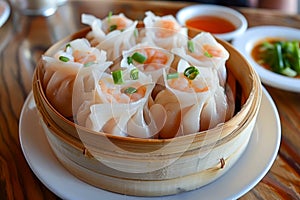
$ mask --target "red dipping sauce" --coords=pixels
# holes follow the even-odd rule
[[[214,16],[206,15],[200,15],[202,16],[197,16],[189,19],[186,21],[186,25],[188,28],[192,28],[216,34],[226,33],[234,31],[236,28],[234,24],[233,24],[229,21],[223,18]]]

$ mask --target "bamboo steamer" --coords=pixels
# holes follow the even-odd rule
[[[230,85],[237,90],[237,100],[241,105],[241,109],[231,119],[215,128],[205,131],[171,139],[148,139],[121,137],[99,132],[95,132],[79,126],[62,116],[50,103],[47,99],[42,84],[44,70],[42,62],[37,65],[33,79],[33,91],[34,97],[48,141],[54,153],[63,166],[75,176],[91,185],[114,192],[128,195],[143,196],[160,196],[180,193],[198,188],[215,180],[229,170],[242,155],[247,146],[254,127],[260,106],[262,93],[261,84],[258,76],[243,56],[228,43],[218,40],[230,53],[230,57],[226,64],[229,76],[234,80]],[[90,29],[85,29],[62,40],[51,47],[45,54],[52,55],[64,44],[76,38],[84,38]]]

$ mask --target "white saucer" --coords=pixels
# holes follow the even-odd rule
[[[0,0],[0,27],[6,22],[10,14],[10,7],[8,3],[6,1]]]
[[[293,28],[280,26],[258,26],[249,28],[246,32],[232,41],[233,46],[241,52],[249,62],[256,70],[260,77],[262,82],[270,86],[289,91],[296,92],[300,92],[300,78],[293,78],[285,76],[278,74],[266,69],[255,62],[251,55],[252,49],[257,42],[265,38],[284,38],[290,40],[296,40],[300,41],[300,29]]]
[[[277,110],[273,101],[265,89],[263,89],[263,95],[261,107],[255,127],[248,146],[244,154],[232,168],[224,175],[212,183],[193,191],[170,196],[152,198],[128,196],[118,194],[99,189],[77,179],[63,167],[52,152],[42,128],[38,122],[39,120],[32,93],[30,93],[23,107],[20,118],[19,131],[19,135],[22,149],[25,157],[29,165],[37,177],[53,192],[60,197],[64,199],[80,200],[85,199],[127,200],[138,200],[142,199],[159,200],[181,199],[190,200],[197,200],[201,197],[207,199],[237,199],[253,188],[265,175],[271,167],[278,153],[281,136],[281,127]]]

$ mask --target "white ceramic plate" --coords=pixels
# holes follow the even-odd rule
[[[250,28],[243,34],[232,41],[233,46],[237,48],[246,58],[255,69],[259,75],[263,83],[281,89],[294,92],[300,92],[300,78],[292,78],[281,75],[273,72],[264,68],[255,62],[251,56],[251,52],[256,42],[265,38],[275,37],[276,38],[284,38],[290,40],[300,40],[300,29],[296,29],[287,27],[277,26],[259,26]]]
[[[95,199],[118,200],[122,199],[129,200],[138,200],[142,199],[157,200],[183,199],[188,200],[197,200],[204,197],[211,200],[216,199],[236,199],[243,195],[254,187],[266,174],[272,165],[278,152],[281,135],[281,129],[278,112],[273,101],[265,89],[264,89],[261,107],[258,117],[257,123],[248,145],[243,155],[231,169],[224,175],[212,183],[193,191],[170,196],[152,198],[127,196],[109,192],[97,188],[85,183],[76,178],[71,174],[61,165],[52,152],[42,128],[38,122],[39,120],[32,93],[28,97],[23,107],[20,118],[19,131],[19,135],[22,149],[25,157],[29,165],[35,174],[50,190],[63,199],[81,200],[86,199],[90,200]]]
[[[9,4],[5,1],[4,0],[0,0],[0,27],[6,22],[10,14],[10,8]]]

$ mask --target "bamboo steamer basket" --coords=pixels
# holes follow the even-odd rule
[[[217,40],[230,52],[230,57],[226,64],[228,76],[232,77],[231,87],[236,89],[237,96],[236,100],[240,105],[240,110],[227,122],[209,130],[170,139],[146,139],[115,136],[105,133],[91,131],[84,127],[78,126],[58,112],[47,99],[42,83],[44,72],[43,63],[39,62],[36,68],[33,79],[33,94],[45,133],[52,149],[57,158],[65,168],[78,178],[96,187],[121,194],[140,196],[159,196],[175,194],[196,189],[217,179],[229,170],[242,155],[247,146],[253,130],[260,106],[262,93],[261,84],[258,76],[243,56],[228,43],[221,40]],[[84,29],[60,41],[47,50],[46,55],[52,55],[64,44],[77,38],[83,38],[91,29]]]

